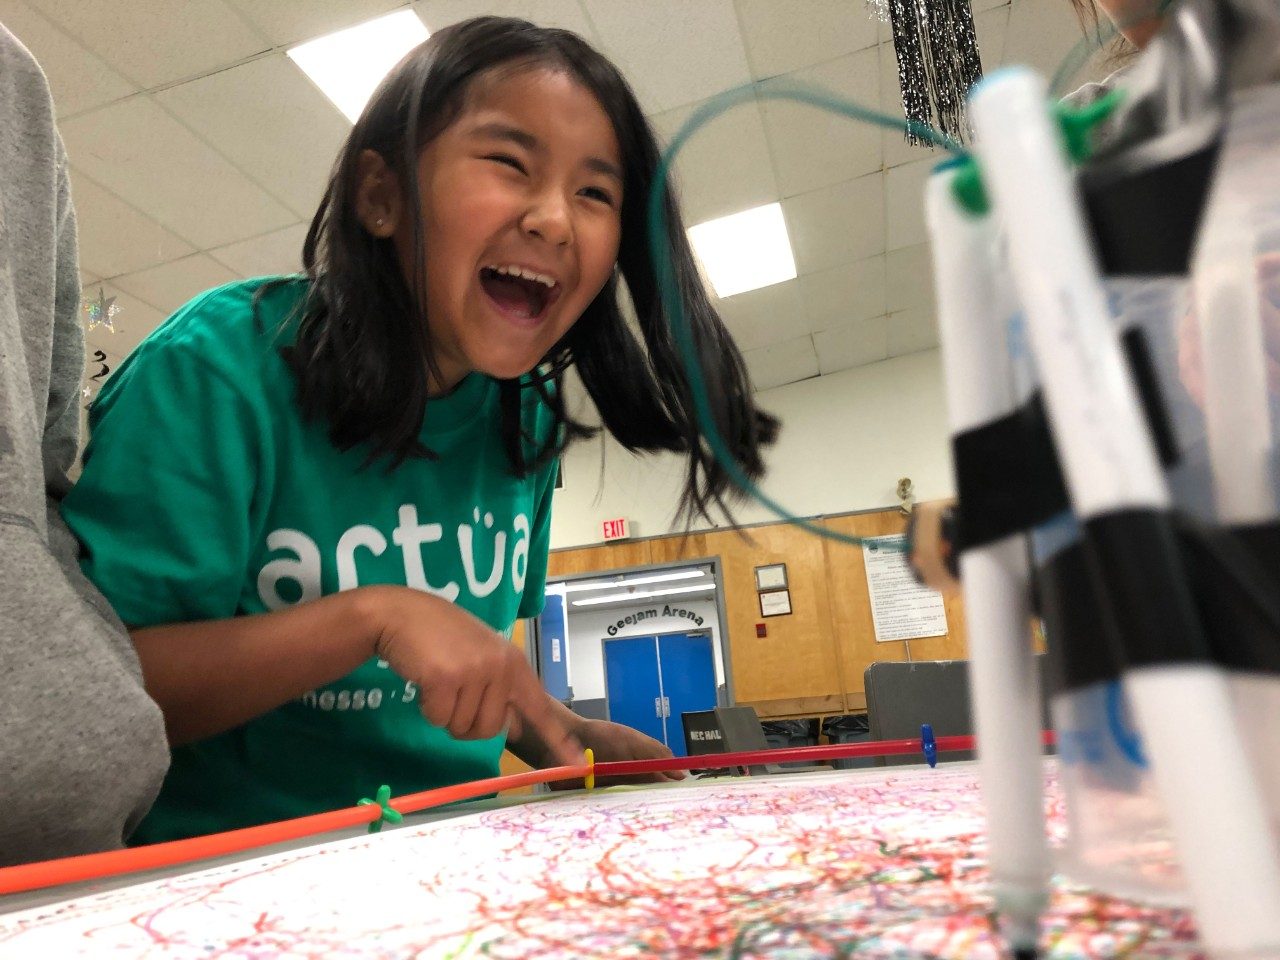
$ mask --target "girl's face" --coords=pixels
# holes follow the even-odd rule
[[[616,261],[620,240],[623,174],[621,153],[610,121],[594,96],[566,72],[543,67],[533,67],[477,80],[460,115],[420,153],[418,173],[424,254],[425,310],[441,378],[431,391],[448,390],[473,370],[498,378],[513,378],[530,371],[565,334],[607,282]],[[399,217],[394,227],[395,244],[407,277],[412,278],[413,226],[408,217]]]

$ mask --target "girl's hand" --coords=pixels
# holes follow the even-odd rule
[[[361,590],[377,629],[375,651],[397,674],[420,687],[419,709],[427,720],[460,740],[489,739],[507,730],[510,739],[519,740],[533,735],[543,745],[551,765],[575,765],[583,762],[582,746],[544,689],[519,648],[465,610],[441,598],[405,587],[371,587]]]
[[[649,759],[664,759],[673,757],[672,752],[663,744],[633,728],[613,722],[601,720],[585,720],[578,726],[577,735],[583,746],[591,748],[596,762],[604,762]],[[685,771],[670,771],[635,775],[628,777],[614,777],[597,779],[597,784],[604,785],[626,783],[648,783],[684,780]]]
[[[914,506],[908,526],[908,564],[920,583],[936,591],[947,592],[958,588],[959,584],[953,572],[955,568],[954,554],[955,548],[948,535],[946,517],[947,512],[955,509],[957,503],[953,500],[921,503]]]

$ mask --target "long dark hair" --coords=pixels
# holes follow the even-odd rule
[[[1070,0],[1071,4],[1085,36],[1092,36],[1095,41],[1101,42],[1104,32],[1100,11],[1095,0]],[[1119,31],[1119,25],[1115,25],[1116,32],[1107,45],[1108,49],[1103,63],[1113,68],[1121,66],[1137,55],[1137,49]]]
[[[423,233],[419,216],[417,168],[420,149],[458,117],[472,82],[498,67],[548,66],[569,73],[596,97],[611,122],[620,146],[625,176],[618,269],[574,325],[529,376],[500,382],[501,433],[513,473],[522,477],[558,455],[567,443],[599,432],[566,414],[562,377],[574,365],[610,434],[627,450],[685,453],[689,461],[679,508],[687,521],[716,507],[727,514],[730,481],[698,434],[692,397],[660,299],[645,228],[645,206],[661,153],[633,92],[615,67],[576,34],[515,19],[482,17],[444,28],[407,55],[380,84],[344,144],[304,244],[303,261],[311,286],[293,345],[282,351],[297,380],[298,401],[305,417],[327,423],[331,440],[340,450],[370,444],[370,462],[386,458],[393,467],[408,458],[434,456],[419,440],[424,417],[429,417],[428,371],[434,369],[432,342],[423,309]],[[672,191],[666,197],[669,249],[687,320],[691,324],[717,427],[743,471],[753,479],[763,473],[762,448],[776,438],[777,421],[755,407],[743,361],[702,285]],[[414,278],[407,284],[390,242],[372,237],[356,214],[358,157],[366,148],[378,152],[401,180],[414,229]],[[532,445],[521,433],[522,391],[534,390],[551,410],[556,428]],[[624,280],[639,323],[630,326],[618,300]]]

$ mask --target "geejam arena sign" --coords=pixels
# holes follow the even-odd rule
[[[611,637],[616,635],[623,629],[652,619],[665,618],[676,618],[688,620],[697,626],[703,626],[704,618],[693,611],[682,608],[674,607],[668,604],[659,609],[655,607],[630,614],[607,627],[607,632]]]

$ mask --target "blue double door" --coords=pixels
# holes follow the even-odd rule
[[[607,705],[610,720],[633,727],[667,745],[677,757],[686,754],[682,715],[686,711],[710,710],[716,706],[717,689],[712,640],[707,633],[678,633],[653,636],[603,639]]]

